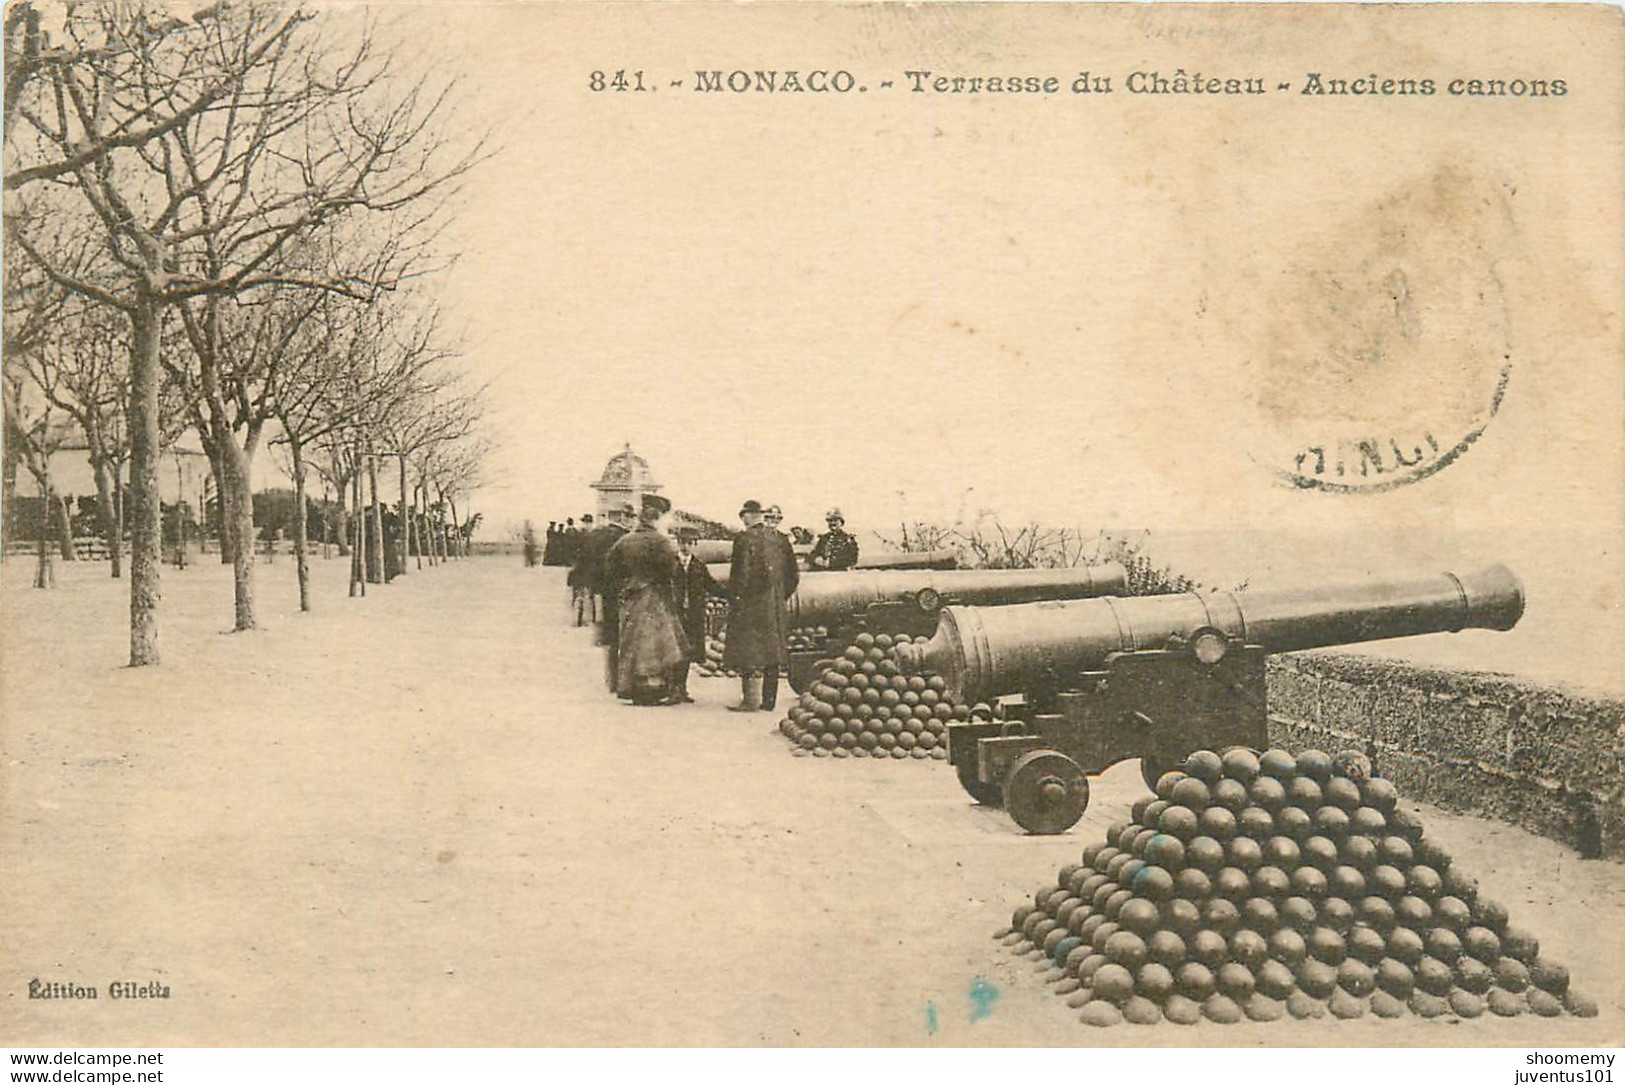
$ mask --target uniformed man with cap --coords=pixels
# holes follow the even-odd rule
[[[818,537],[809,558],[809,564],[813,569],[832,570],[846,570],[856,565],[859,556],[858,541],[844,530],[844,518],[839,508],[831,508],[826,514],[827,531]]]

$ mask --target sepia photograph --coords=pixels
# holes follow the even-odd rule
[[[1185,1068],[1198,1048],[1510,1049],[1493,1073],[1608,1072],[1625,1028],[1625,18],[1602,5],[371,2],[16,0],[5,6],[3,456],[0,583],[0,1045],[15,1053],[111,1049],[949,1049],[1066,1048],[1165,1049]]]

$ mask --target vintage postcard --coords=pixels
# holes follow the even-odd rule
[[[1617,1047],[1625,1035],[1625,332],[1625,35],[1619,8],[1588,5],[222,3],[206,6],[18,0],[5,13],[5,558],[0,593],[0,1043],[28,1047]]]

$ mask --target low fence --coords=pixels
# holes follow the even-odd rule
[[[1393,780],[1403,793],[1456,811],[1492,816],[1571,845],[1584,857],[1625,858],[1625,702],[1502,675],[1439,670],[1393,660],[1334,653],[1271,656],[1268,672],[1272,741],[1287,748],[1363,748],[1381,774]]]

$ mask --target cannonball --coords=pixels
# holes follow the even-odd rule
[[[1202,1002],[1202,1013],[1210,1020],[1219,1024],[1230,1024],[1237,1023],[1243,1019],[1242,1012],[1234,1000],[1221,993],[1215,993]]]
[[[1336,969],[1330,965],[1311,957],[1307,958],[1294,969],[1294,975],[1301,991],[1314,998],[1321,999],[1327,998],[1337,986],[1337,976]]]
[[[1210,785],[1210,802],[1238,814],[1248,807],[1250,801],[1247,787],[1239,781],[1224,778]]]
[[[1115,918],[1120,927],[1143,938],[1149,935],[1160,926],[1160,917],[1157,905],[1150,900],[1137,898],[1124,903]]]
[[[1216,991],[1216,980],[1211,969],[1200,963],[1192,961],[1181,965],[1175,972],[1176,985],[1181,994],[1200,1003]]]
[[[1459,936],[1452,930],[1442,927],[1433,927],[1424,936],[1424,944],[1428,955],[1447,964],[1453,964],[1460,959],[1464,951]]]
[[[1269,935],[1268,943],[1271,957],[1289,967],[1294,967],[1301,963],[1308,955],[1308,947],[1303,935],[1291,928],[1282,928]]]
[[[1296,980],[1290,967],[1278,960],[1265,960],[1255,970],[1256,988],[1258,992],[1272,999],[1284,1000],[1297,988]]]
[[[1408,999],[1415,988],[1415,977],[1410,968],[1402,962],[1393,958],[1386,958],[1378,962],[1376,970],[1376,984],[1382,990],[1399,999]]]
[[[1240,907],[1242,924],[1247,928],[1267,937],[1280,927],[1281,919],[1277,905],[1272,900],[1262,897],[1253,897],[1244,901]]]
[[[1408,1010],[1404,1001],[1381,990],[1377,990],[1369,997],[1369,1007],[1374,1016],[1387,1019],[1394,1019],[1404,1016]]]
[[[1399,898],[1394,904],[1396,924],[1414,929],[1426,929],[1432,921],[1432,907],[1423,898],[1408,894]]]
[[[1191,753],[1185,760],[1182,768],[1188,774],[1210,784],[1219,780],[1223,773],[1222,758],[1212,750],[1198,750]]]
[[[1530,973],[1528,967],[1520,961],[1510,957],[1502,957],[1492,965],[1495,985],[1507,991],[1520,994],[1530,986]]]
[[[1145,855],[1146,861],[1171,871],[1177,871],[1183,867],[1185,859],[1185,847],[1181,839],[1172,834],[1158,832],[1146,844]]]
[[[1260,756],[1260,773],[1283,781],[1292,779],[1297,770],[1297,760],[1290,752],[1277,748],[1271,748]]]
[[[1461,898],[1454,896],[1442,896],[1432,903],[1436,922],[1453,931],[1465,931],[1471,924],[1471,909]]]
[[[1260,775],[1251,782],[1248,787],[1249,798],[1254,805],[1272,813],[1279,811],[1286,805],[1287,797],[1286,788],[1280,780],[1272,776]]]
[[[1213,930],[1198,931],[1192,938],[1187,940],[1187,951],[1192,962],[1214,969],[1228,960],[1229,946],[1224,936]]]
[[[1235,836],[1237,829],[1237,821],[1235,815],[1225,807],[1208,807],[1199,814],[1198,824],[1199,832],[1220,841],[1226,841]]]
[[[1441,997],[1447,995],[1454,988],[1455,976],[1449,964],[1430,956],[1425,956],[1417,964],[1413,970],[1416,986],[1422,991]]]
[[[1251,970],[1238,962],[1230,961],[1219,966],[1215,973],[1215,978],[1220,993],[1238,1001],[1245,999],[1254,992],[1256,980]]]
[[[1503,953],[1527,965],[1532,963],[1539,955],[1539,943],[1537,938],[1532,934],[1519,928],[1507,926],[1501,936]]]
[[[1326,926],[1317,926],[1311,930],[1307,938],[1310,955],[1316,959],[1329,965],[1337,965],[1345,958],[1347,949],[1344,935]]]
[[[1254,871],[1251,877],[1251,888],[1254,893],[1261,896],[1278,899],[1283,898],[1291,891],[1291,879],[1279,866],[1265,865]]]
[[[1387,938],[1388,954],[1396,960],[1409,966],[1413,966],[1422,959],[1426,951],[1423,936],[1414,930],[1402,928],[1389,932]]]
[[[1333,1016],[1340,1019],[1351,1020],[1363,1017],[1368,1008],[1368,1000],[1351,994],[1338,988],[1328,1000],[1328,1009]]]
[[[1208,785],[1201,780],[1190,776],[1186,776],[1174,784],[1168,797],[1169,802],[1184,806],[1199,813],[1207,809],[1210,803],[1211,795]]]
[[[1482,1015],[1485,1009],[1484,1000],[1477,994],[1464,990],[1458,990],[1452,992],[1448,997],[1452,1011],[1460,1017],[1466,1019],[1473,1019]]]
[[[1162,1012],[1156,1003],[1145,997],[1135,996],[1125,1001],[1121,1007],[1124,1019],[1133,1024],[1142,1025],[1154,1025],[1162,1021]]]
[[[1351,927],[1355,919],[1355,908],[1350,902],[1340,897],[1329,897],[1317,905],[1321,924],[1343,932]]]
[[[1092,976],[1091,984],[1093,993],[1099,998],[1115,1003],[1120,1003],[1133,995],[1134,989],[1134,977],[1130,969],[1116,962],[1108,962],[1097,969]]]
[[[1226,901],[1238,902],[1246,898],[1252,891],[1251,880],[1245,871],[1233,866],[1225,866],[1212,878],[1214,895]]]
[[[1351,830],[1350,815],[1340,807],[1327,804],[1316,808],[1312,814],[1313,830],[1317,835],[1337,841],[1347,838]]]
[[[1475,923],[1497,934],[1505,930],[1509,917],[1508,910],[1501,903],[1479,895],[1470,905],[1471,914]]]
[[[1369,806],[1361,806],[1350,814],[1350,833],[1368,837],[1375,837],[1395,827],[1390,824],[1390,819],[1380,812]]]
[[[1338,863],[1339,856],[1337,844],[1330,838],[1314,834],[1303,841],[1300,849],[1302,861],[1323,872],[1330,872]]]
[[[1245,785],[1250,784],[1259,776],[1261,769],[1260,757],[1251,750],[1244,747],[1232,747],[1221,755],[1221,765],[1224,775]]]
[[[1315,902],[1303,896],[1290,896],[1281,901],[1278,908],[1282,923],[1296,930],[1305,931],[1315,925],[1319,917],[1319,910]]]
[[[1393,905],[1384,897],[1370,895],[1360,900],[1356,913],[1358,922],[1385,934],[1395,927],[1397,919]]]
[[[1124,1018],[1122,1012],[1115,1004],[1102,998],[1098,998],[1084,1005],[1079,1019],[1084,1023],[1096,1027],[1109,1027],[1123,1023]]]
[[[1308,776],[1301,775],[1294,778],[1288,787],[1288,802],[1292,805],[1311,812],[1323,805],[1323,790],[1319,782]]]
[[[1226,863],[1226,853],[1224,845],[1216,838],[1206,835],[1193,837],[1186,843],[1184,857],[1186,863],[1211,875],[1216,874]]]
[[[1250,873],[1260,867],[1264,863],[1263,850],[1257,841],[1245,836],[1236,836],[1226,843],[1226,854],[1229,865]]]
[[[1524,999],[1513,993],[1497,988],[1492,988],[1485,996],[1486,1005],[1492,1014],[1503,1017],[1511,1017],[1521,1015],[1526,1008]]]
[[[1283,1002],[1256,991],[1241,1004],[1244,1012],[1248,1019],[1257,1022],[1272,1022],[1280,1020],[1284,1011]]]
[[[1563,1008],[1571,1015],[1584,1018],[1592,1018],[1597,1016],[1599,1011],[1596,1001],[1588,996],[1571,989],[1566,992],[1562,998]]]
[[[1329,884],[1326,874],[1314,866],[1298,866],[1290,875],[1291,889],[1294,894],[1312,901],[1324,898],[1329,890]]]
[[[1323,789],[1324,801],[1327,805],[1340,808],[1350,815],[1363,804],[1361,789],[1355,781],[1342,776],[1335,776],[1326,782]]]
[[[1501,958],[1502,951],[1500,938],[1490,928],[1483,926],[1470,926],[1462,935],[1462,941],[1466,953],[1487,965],[1492,965]]]
[[[1413,1014],[1425,1019],[1430,1019],[1445,1016],[1451,1012],[1450,1004],[1445,998],[1417,989],[1407,1001],[1407,1005]]]
[[[1349,958],[1342,961],[1337,967],[1337,981],[1339,986],[1350,995],[1362,998],[1368,996],[1375,988],[1375,975],[1372,968],[1363,961]]]
[[[1264,937],[1257,932],[1246,928],[1241,928],[1231,934],[1228,940],[1229,954],[1231,960],[1251,970],[1258,968],[1268,957],[1268,944]]]
[[[1300,841],[1306,839],[1315,833],[1312,815],[1307,811],[1295,806],[1286,806],[1275,815],[1277,831]]]
[[[1167,966],[1157,962],[1148,962],[1139,968],[1136,978],[1136,988],[1138,993],[1159,1003],[1174,991],[1175,983],[1173,974]]]
[[[1169,804],[1158,815],[1157,826],[1165,833],[1179,840],[1189,842],[1198,834],[1198,815],[1184,806]]]
[[[1540,957],[1529,963],[1531,983],[1537,988],[1560,997],[1567,991],[1570,979],[1568,970],[1563,964]]]
[[[1386,953],[1386,942],[1381,933],[1369,926],[1358,925],[1346,935],[1347,950],[1350,957],[1373,967],[1383,959]]]
[[[1537,988],[1529,988],[1526,993],[1526,1003],[1531,1012],[1544,1017],[1555,1017],[1561,1015],[1563,1008],[1562,1002],[1558,997]]]
[[[1361,870],[1369,870],[1378,865],[1379,855],[1377,845],[1368,836],[1352,835],[1341,842],[1339,848],[1340,856],[1344,862]]]
[[[1104,945],[1103,952],[1111,963],[1121,965],[1131,971],[1135,971],[1146,962],[1148,955],[1146,945],[1139,935],[1127,930],[1120,929],[1109,936]]]
[[[1212,893],[1212,880],[1205,872],[1194,867],[1187,867],[1174,876],[1174,895],[1189,900],[1204,900]]]
[[[1169,996],[1162,1005],[1163,1017],[1171,1023],[1182,1025],[1195,1025],[1201,1020],[1201,1007],[1199,1003],[1178,993]]]
[[[1260,841],[1267,839],[1276,831],[1275,819],[1267,810],[1250,804],[1237,812],[1237,832],[1242,835]]]
[[[1171,930],[1155,930],[1145,937],[1149,958],[1153,961],[1172,969],[1177,967],[1185,962],[1187,952],[1185,940]]]
[[[1173,932],[1187,939],[1201,927],[1201,911],[1197,904],[1190,900],[1176,899],[1162,902],[1160,908],[1164,928]]]
[[[1300,990],[1288,996],[1285,1003],[1287,1011],[1293,1018],[1301,1020],[1324,1018],[1326,1010],[1324,1002]]]

